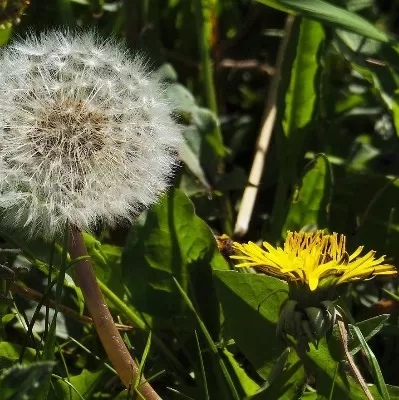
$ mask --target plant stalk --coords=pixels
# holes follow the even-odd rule
[[[343,348],[343,350],[349,365],[355,377],[362,389],[365,395],[368,400],[375,400],[369,389],[357,366],[356,365],[352,356],[348,348],[348,336],[347,329],[344,322],[342,320],[338,320],[337,322],[340,334],[341,343]]]
[[[147,400],[161,400],[161,398],[154,390],[149,383],[144,380],[140,375],[138,366],[131,356],[114,322],[100,289],[90,260],[85,258],[78,261],[74,264],[75,278],[83,294],[87,308],[93,320],[98,335],[113,367],[126,387],[135,389]],[[69,252],[72,260],[82,257],[88,256],[81,231],[77,228],[71,225],[69,240]]]
[[[279,47],[274,75],[271,82],[266,103],[262,126],[256,145],[256,150],[247,184],[241,202],[234,230],[235,237],[242,237],[247,233],[252,216],[253,210],[261,181],[265,163],[266,157],[274,127],[277,112],[276,103],[278,94],[278,90],[281,77],[281,70],[288,45],[291,35],[294,17],[289,15],[286,19],[284,30],[284,35]]]

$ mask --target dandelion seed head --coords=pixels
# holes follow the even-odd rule
[[[154,203],[167,187],[177,161],[177,151],[182,138],[179,127],[172,117],[172,105],[165,98],[163,85],[154,74],[149,73],[141,56],[130,58],[124,48],[111,41],[101,41],[93,31],[87,33],[52,31],[37,36],[32,35],[5,48],[0,57],[2,67],[0,73],[0,207],[6,209],[4,223],[25,228],[32,237],[38,234],[51,237],[61,231],[67,220],[81,229],[90,229],[100,220],[112,225],[122,220],[134,218],[141,209]]]

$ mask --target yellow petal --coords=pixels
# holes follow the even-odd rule
[[[311,291],[317,290],[316,289],[318,285],[319,280],[317,275],[315,274],[311,274],[309,277],[309,287]]]

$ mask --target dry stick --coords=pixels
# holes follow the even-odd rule
[[[341,338],[341,343],[347,360],[352,371],[361,387],[365,394],[368,400],[375,400],[369,389],[354,361],[354,360],[348,348],[348,343],[347,330],[345,324],[342,320],[338,320],[337,322]]]
[[[108,356],[111,363],[126,387],[135,387],[138,379],[140,379],[138,366],[131,356],[115,324],[101,292],[95,276],[93,268],[89,259],[81,259],[75,263],[75,274],[76,280],[83,293],[88,310],[91,315],[98,335]],[[69,250],[72,259],[76,259],[80,257],[88,255],[81,231],[75,227],[70,227]],[[161,398],[153,389],[150,384],[142,378],[137,390],[147,400],[161,400]]]
[[[281,41],[277,57],[275,71],[269,90],[265,111],[263,125],[257,142],[256,151],[253,162],[248,181],[248,185],[244,192],[241,202],[234,231],[235,236],[241,237],[247,233],[252,214],[262,174],[264,167],[265,159],[268,149],[273,129],[276,116],[276,102],[279,83],[281,74],[280,72],[291,33],[294,17],[292,16],[287,16],[284,29],[284,37]]]
[[[218,68],[247,69],[256,69],[260,71],[269,75],[275,75],[275,67],[271,66],[271,65],[266,63],[262,63],[255,59],[237,60],[226,58],[220,61],[217,65],[217,69]]]

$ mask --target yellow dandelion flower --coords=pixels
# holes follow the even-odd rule
[[[314,232],[289,232],[283,247],[274,247],[267,242],[263,242],[264,249],[252,242],[246,244],[234,243],[233,248],[237,254],[230,257],[240,261],[235,267],[251,267],[257,270],[280,278],[290,282],[296,281],[308,286],[311,291],[315,291],[319,287],[336,284],[371,278],[378,275],[395,275],[397,272],[394,266],[384,263],[384,256],[375,260],[375,251],[370,251],[361,257],[364,246],[358,247],[356,251],[350,255],[346,252],[346,236],[335,233],[330,235],[320,230]]]

